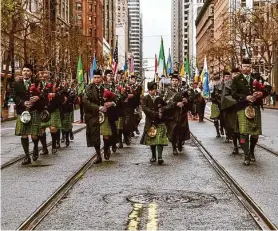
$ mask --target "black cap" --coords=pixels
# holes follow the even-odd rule
[[[96,69],[98,70],[94,70],[94,75],[98,75],[102,76],[102,70],[100,69]]]
[[[239,68],[233,68],[231,71],[231,73],[235,73],[240,72]]]
[[[148,90],[152,90],[157,89],[157,82],[156,84],[153,80],[152,82],[148,82],[147,85]]]
[[[25,65],[24,63],[22,70],[23,68],[27,68],[30,69],[33,73],[33,66],[30,64],[26,63]]]
[[[251,64],[251,59],[249,58],[243,58],[242,60],[242,64]]]
[[[180,80],[178,73],[174,73],[169,77],[172,79],[176,79]]]
[[[124,74],[124,71],[122,70],[118,70],[118,72],[116,73],[120,74]]]
[[[227,75],[231,75],[232,74],[228,71],[223,71],[223,76]]]
[[[109,74],[113,74],[112,70],[105,70],[104,74],[105,76]]]

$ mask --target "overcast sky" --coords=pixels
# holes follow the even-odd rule
[[[151,66],[152,72],[146,72],[146,77],[154,77],[154,57],[156,53],[158,57],[160,47],[161,35],[163,36],[164,44],[165,58],[167,63],[168,54],[171,47],[171,0],[141,0],[141,12],[143,15],[143,57],[148,58],[148,62],[147,66]]]

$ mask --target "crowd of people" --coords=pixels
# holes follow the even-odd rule
[[[72,84],[68,80],[51,77],[50,72],[46,70],[39,70],[35,76],[31,65],[25,64],[22,70],[22,77],[14,84],[17,118],[15,134],[21,137],[21,143],[26,156],[22,164],[26,165],[32,163],[29,148],[29,135],[34,143],[32,158],[35,162],[39,157],[38,144],[41,140],[42,148],[41,155],[48,155],[45,129],[49,127],[52,140],[52,154],[56,154],[63,140],[67,146],[74,137],[72,132],[73,112],[75,105],[79,105],[81,110],[81,121],[86,123],[86,139],[88,147],[93,147],[96,154],[94,164],[102,163],[101,144],[103,142],[104,159],[109,160],[112,152],[116,152],[118,148],[131,145],[131,140],[135,133],[139,135],[138,126],[142,118],[142,111],[145,115],[145,124],[140,144],[150,146],[151,154],[150,162],[153,163],[157,161],[159,165],[163,164],[163,147],[171,143],[174,156],[182,152],[185,141],[190,139],[190,133],[188,117],[203,123],[206,101],[202,96],[202,83],[193,83],[189,86],[177,72],[170,74],[170,86],[163,88],[154,80],[147,84],[148,93],[144,95],[142,78],[132,75],[128,77],[121,70],[115,74],[110,70],[94,70],[94,76],[91,82],[81,92],[77,84]],[[233,69],[231,73],[224,70],[223,76],[215,76],[211,88],[211,117],[214,121],[217,137],[226,134],[226,142],[233,141],[234,147],[232,153],[238,155],[239,144],[245,153],[244,164],[249,166],[251,161],[255,161],[254,149],[261,133],[261,118],[260,109],[263,103],[263,99],[271,93],[271,86],[258,74],[251,74],[251,61],[245,58],[240,69]]]

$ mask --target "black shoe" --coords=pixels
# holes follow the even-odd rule
[[[164,161],[163,159],[158,159],[158,164],[161,165],[165,162]]]
[[[70,133],[70,139],[71,141],[74,140],[74,135]],[[82,121],[82,123],[83,123],[83,122]]]
[[[245,157],[243,164],[246,166],[249,166],[250,164],[250,158],[246,156]]]
[[[109,147],[108,150],[104,152],[104,156],[105,160],[109,160],[111,155],[111,151]]]
[[[67,139],[65,143],[67,147],[68,146],[70,145],[70,141],[68,140]]]
[[[131,136],[131,137],[135,137],[134,133],[132,131]]]
[[[233,150],[232,154],[237,155],[235,154],[239,154],[238,148],[236,147],[234,147]]]
[[[178,151],[181,152],[182,152],[182,143],[179,143],[178,146]]]
[[[52,150],[52,154],[55,155],[56,154],[58,150],[55,148],[53,149]]]
[[[130,144],[130,138],[126,138],[125,141],[126,145],[129,146]]]
[[[136,133],[138,136],[140,133],[140,132],[137,128]]]
[[[151,164],[152,163],[156,162],[156,158],[152,157],[150,160]]]
[[[255,162],[256,160],[254,154],[255,153],[250,153],[250,161]]]
[[[220,130],[221,135],[224,135],[224,131],[225,130],[221,129]]]
[[[173,151],[173,155],[178,155],[178,152],[175,148]]]
[[[119,149],[123,148],[123,143],[119,143],[118,148],[121,148]]]
[[[47,148],[43,150],[40,152],[40,155],[48,155],[49,153],[48,149]]]
[[[26,165],[31,164],[31,158],[28,156],[26,156],[23,161],[22,164],[22,165]]]
[[[116,144],[112,146],[112,150],[114,154],[117,150],[117,147]]]
[[[102,159],[101,155],[97,155],[97,157],[93,162],[93,164],[97,164],[102,163]]]
[[[39,157],[38,148],[34,148],[32,157],[33,161],[39,160],[38,159]]]

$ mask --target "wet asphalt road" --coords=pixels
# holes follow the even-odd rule
[[[226,185],[219,177],[196,147],[191,141],[186,143],[183,153],[173,157],[170,147],[166,147],[164,151],[165,165],[149,164],[150,152],[149,147],[139,145],[139,137],[135,137],[130,147],[126,147],[111,156],[111,160],[104,162],[100,165],[93,166],[62,201],[42,222],[36,229],[63,229],[118,230],[131,229],[135,227],[146,230],[151,228],[163,230],[172,229],[258,229],[255,223]]]
[[[134,225],[141,229],[156,227],[160,229],[258,229],[251,217],[215,172],[203,156],[191,141],[186,144],[183,153],[177,156],[172,156],[170,147],[166,147],[164,151],[165,166],[149,165],[150,151],[148,147],[139,145],[139,136],[132,141],[132,145],[123,149],[112,155],[111,159],[98,166],[93,166],[63,200],[42,222],[36,229],[131,229]],[[86,147],[85,130],[77,135],[69,148],[60,149],[58,156],[51,156],[42,157],[35,167],[23,167],[19,164],[14,165],[2,171],[1,182],[2,186],[1,205],[2,214],[1,225],[2,229],[15,229],[42,203],[76,170],[93,154],[92,149]],[[277,176],[277,159],[271,159],[261,150],[258,156],[258,162],[249,169],[242,168],[242,155],[234,157],[229,156],[230,144],[225,144],[219,140],[215,140],[214,127],[209,122],[202,124],[195,122],[190,124],[192,132],[200,138],[204,144],[212,150],[219,161],[247,191],[277,226]],[[3,149],[3,139],[7,149],[10,155],[16,155],[14,144],[21,144],[18,138],[6,133],[2,138],[2,151]],[[269,128],[268,133],[275,131],[272,124]],[[276,113],[272,118],[276,119]]]

